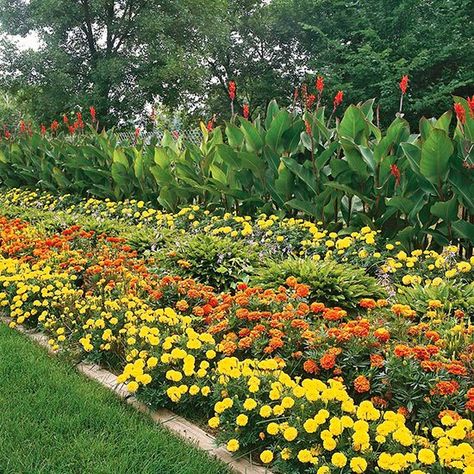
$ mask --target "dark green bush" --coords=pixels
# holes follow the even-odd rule
[[[201,283],[213,286],[217,291],[223,291],[235,287],[238,282],[248,280],[259,260],[257,247],[229,237],[224,237],[201,234],[194,235],[182,235],[181,239],[169,242],[165,248],[158,255],[160,266],[166,269],[171,273],[195,279]]]
[[[337,306],[347,309],[355,309],[362,298],[381,298],[386,296],[384,290],[376,279],[366,274],[364,269],[358,268],[349,264],[339,263],[332,261],[317,261],[313,259],[306,259],[290,258],[282,261],[270,260],[256,270],[250,283],[267,287],[277,287],[285,283],[287,278],[293,276],[301,283],[308,285],[310,289],[310,299],[331,306]]]

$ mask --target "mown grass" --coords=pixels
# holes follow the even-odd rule
[[[50,356],[42,349],[22,335],[0,323],[0,474],[64,474],[68,473],[93,474],[136,474],[140,473],[167,474],[226,474],[230,471],[222,464],[174,436],[119,400],[110,392],[96,383],[88,380],[62,361]]]

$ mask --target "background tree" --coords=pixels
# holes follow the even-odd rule
[[[347,102],[357,102],[371,97],[380,98],[381,115],[389,122],[398,109],[399,91],[396,85],[403,74],[410,74],[410,84],[406,107],[407,117],[411,119],[422,114],[432,116],[452,106],[452,94],[465,96],[474,92],[474,27],[472,16],[474,5],[473,0],[402,0],[395,2],[390,0],[274,0],[273,5],[282,37],[295,40],[309,57],[309,66],[327,77],[327,83],[333,91],[343,89],[346,93]]]
[[[1,27],[9,34],[20,35],[37,32],[41,45],[39,49],[20,53],[12,48],[3,54],[3,67],[11,72],[8,78],[8,87],[35,87],[35,99],[32,103],[33,111],[39,120],[50,120],[76,105],[85,106],[94,105],[102,122],[110,125],[129,117],[131,111],[141,112],[143,105],[155,95],[163,95],[170,104],[179,102],[181,92],[194,83],[195,75],[200,59],[193,54],[200,51],[195,46],[195,34],[201,23],[211,23],[211,12],[218,11],[219,1],[213,2],[212,7],[204,0],[117,0],[0,0]]]

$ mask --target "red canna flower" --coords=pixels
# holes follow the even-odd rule
[[[334,107],[335,110],[342,102],[344,97],[344,92],[340,90],[336,93],[336,94],[333,101]]]
[[[8,128],[7,130],[5,127],[4,132],[5,139],[9,140],[11,138],[11,134],[8,130]]]
[[[318,76],[316,82],[316,88],[319,94],[320,95],[321,95],[324,89],[324,79],[322,76]]]
[[[55,133],[58,129],[59,128],[59,124],[57,120],[54,120],[51,124],[50,128],[53,133]]]
[[[397,165],[396,164],[392,164],[394,165],[391,165],[390,170],[391,174],[395,177],[395,181],[396,185],[399,185],[401,176],[400,171]]]
[[[66,124],[70,123],[69,122],[69,120],[66,114],[64,114],[63,117],[63,122]]]
[[[22,119],[20,122],[20,133],[25,133],[27,130],[27,128],[25,123]]]
[[[43,134],[43,137],[46,133],[46,128],[44,124],[41,124],[41,127],[40,132],[42,136]]]
[[[455,103],[454,106],[454,110],[456,114],[458,120],[461,124],[465,124],[466,120],[466,112],[464,108],[461,103]]]
[[[470,112],[471,117],[473,117],[474,119],[474,96],[473,94],[472,98],[467,97],[467,100]]]
[[[243,117],[248,120],[249,116],[249,106],[248,104],[244,104],[243,107]]]
[[[311,94],[307,96],[306,101],[306,107],[309,111],[311,109],[316,99],[316,96],[313,94]]]
[[[228,90],[229,96],[231,101],[234,101],[236,94],[236,85],[235,81],[231,80],[228,85]]]
[[[306,120],[305,122],[306,132],[308,135],[312,136],[312,128],[310,122]]]
[[[74,134],[76,129],[75,128],[73,125],[70,125],[68,128],[70,135],[73,135]]]
[[[399,86],[402,92],[402,94],[405,94],[407,90],[409,80],[408,75],[403,75],[402,79],[400,81]]]
[[[89,109],[91,117],[93,123],[95,123],[96,119],[96,111],[94,107],[92,106],[91,105]]]
[[[138,137],[140,136],[140,128],[138,127],[137,126],[134,133],[135,139],[135,140],[139,138]]]
[[[208,121],[206,127],[207,131],[210,132],[214,129],[214,123],[212,119]]]

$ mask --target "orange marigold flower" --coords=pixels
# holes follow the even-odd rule
[[[303,369],[308,373],[313,374],[315,374],[319,372],[319,368],[317,364],[314,360],[310,359],[309,359],[305,361],[303,365]]]
[[[388,402],[384,398],[377,396],[375,396],[371,398],[371,400],[375,407],[385,408],[388,406]]]
[[[445,365],[445,367],[448,372],[449,373],[453,375],[459,375],[463,376],[467,375],[467,369],[461,363],[457,362],[453,362]]]
[[[295,289],[296,290],[296,294],[300,297],[305,297],[309,295],[310,289],[308,285],[300,284],[298,284]]]
[[[176,304],[176,308],[180,311],[185,311],[189,308],[189,304],[184,300],[179,300]]]
[[[310,306],[311,312],[316,313],[322,312],[325,309],[325,305],[323,303],[313,302]]]
[[[467,391],[466,396],[466,397],[470,399],[474,399],[474,388],[471,388]]]
[[[249,349],[252,345],[252,338],[248,337],[241,338],[238,344],[239,349]]]
[[[326,308],[323,313],[323,318],[330,321],[337,321],[343,318],[347,315],[347,312],[339,308]]]
[[[378,329],[374,331],[374,335],[379,341],[384,343],[388,341],[390,338],[390,333],[387,329],[383,328],[378,328]]]
[[[474,412],[474,398],[472,398],[467,401],[465,406],[466,410]]]
[[[410,414],[409,410],[405,407],[399,407],[397,411],[397,413],[402,415],[406,418],[408,418],[409,414]]]
[[[361,375],[355,379],[353,384],[355,389],[358,393],[364,393],[369,391],[370,389],[370,382],[365,376]]]
[[[438,382],[435,386],[430,392],[432,395],[439,394],[437,395],[447,396],[456,393],[459,388],[459,383],[453,380],[451,381],[442,381]]]
[[[443,410],[438,414],[438,418],[441,419],[445,416],[449,416],[455,421],[457,421],[461,419],[462,418],[457,412],[452,410],[446,409],[447,410]]]
[[[425,336],[433,342],[435,342],[439,340],[440,339],[440,335],[435,331],[427,331],[425,334]]]
[[[308,329],[309,327],[309,323],[301,319],[293,319],[295,320],[291,321],[291,327],[300,329],[304,331]]]
[[[377,305],[375,299],[365,298],[360,300],[359,305],[361,308],[368,309],[372,309],[376,307]]]
[[[297,279],[295,277],[291,276],[286,279],[286,285],[291,288],[292,288],[296,287],[297,283]]]
[[[376,354],[371,354],[370,357],[371,366],[374,367],[378,368],[383,367],[385,360],[382,355]]]
[[[409,357],[411,354],[411,350],[408,346],[400,344],[396,346],[395,345],[394,352],[393,350],[395,356],[401,358],[405,357]]]
[[[336,360],[336,355],[332,354],[324,354],[320,359],[320,366],[326,370],[330,370],[335,366]]]

